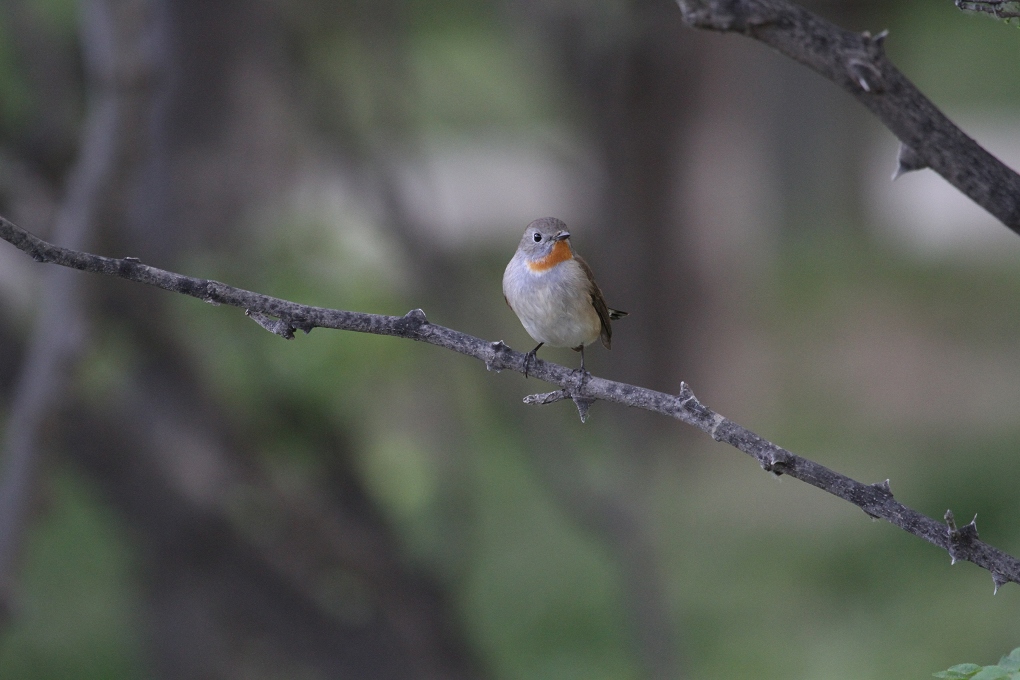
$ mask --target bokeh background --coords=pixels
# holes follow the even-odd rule
[[[1020,554],[1020,240],[928,170],[890,181],[898,143],[850,97],[808,70],[743,37],[694,32],[668,0],[5,0],[0,7],[0,213],[43,238],[315,305],[395,315],[420,306],[432,321],[524,350],[533,344],[501,298],[500,277],[527,221],[550,214],[565,219],[612,305],[632,313],[615,328],[613,352],[592,349],[588,366],[598,375],[675,393],[684,379],[707,405],[785,447],[868,483],[889,479],[899,500],[931,516],[977,517],[982,539]],[[764,474],[751,458],[665,419],[599,402],[582,426],[571,403],[526,408],[520,398],[546,386],[427,345],[320,330],[288,342],[263,331],[239,312],[126,282],[43,267],[0,242],[0,597],[0,678],[491,678],[495,679],[924,678],[957,662],[991,663],[1020,643],[1020,588],[1009,584],[994,596],[990,575],[813,488]],[[938,106],[1008,165],[1020,167],[1020,30],[997,20],[960,13],[950,0],[815,0],[808,7],[849,30],[889,30],[888,55]],[[544,358],[574,366],[576,353],[547,348]]]

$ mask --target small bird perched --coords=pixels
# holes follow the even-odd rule
[[[516,314],[531,337],[539,344],[525,356],[524,375],[539,349],[546,344],[556,347],[567,347],[581,352],[581,370],[584,374],[584,347],[599,338],[608,350],[611,345],[611,321],[621,318],[628,313],[609,308],[589,266],[582,258],[574,253],[569,240],[570,234],[561,220],[551,217],[536,219],[528,225],[515,254],[506,268],[503,279],[504,299]]]

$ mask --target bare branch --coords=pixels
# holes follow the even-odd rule
[[[894,498],[888,482],[864,484],[783,449],[701,404],[687,385],[682,383],[678,396],[591,376],[580,379],[577,371],[538,358],[529,363],[528,374],[562,388],[558,391],[524,398],[529,403],[549,403],[570,397],[577,404],[602,400],[651,411],[685,422],[755,458],[765,471],[796,478],[856,505],[873,518],[881,518],[949,552],[953,562],[967,560],[991,572],[996,587],[1008,581],[1020,583],[1020,560],[979,540],[975,522],[957,530],[950,513],[943,524],[903,505]],[[307,306],[237,288],[215,281],[190,277],[145,265],[134,258],[109,258],[56,246],[38,238],[0,216],[0,237],[42,262],[118,277],[190,296],[209,302],[243,308],[269,331],[290,338],[295,330],[309,332],[314,328],[327,328],[401,337],[435,345],[481,360],[490,371],[513,370],[523,373],[525,354],[513,350],[501,341],[491,342],[429,322],[420,308],[399,317]]]
[[[984,12],[1002,19],[1020,18],[1020,1],[1016,0],[955,0],[956,6],[960,9],[966,11]]]
[[[764,43],[821,74],[852,95],[871,111],[910,151],[899,153],[903,172],[928,166],[1015,232],[1020,233],[1020,176],[994,157],[956,126],[885,57],[883,44],[887,34],[851,33],[785,0],[677,0],[685,22],[692,27],[718,31],[743,33]]]

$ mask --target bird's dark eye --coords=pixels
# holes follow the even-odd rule
[[[542,241],[542,235],[539,233],[534,233],[533,238],[536,243]]]

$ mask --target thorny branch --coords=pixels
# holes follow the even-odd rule
[[[955,0],[955,5],[961,10],[987,13],[1002,19],[1020,18],[1020,1],[1016,0]]]
[[[873,36],[868,32],[857,34],[841,28],[785,0],[677,0],[685,23],[693,27],[724,32],[738,32],[758,40],[819,73],[852,95],[872,112],[901,142],[898,174],[929,167],[1015,232],[1020,233],[1020,176],[989,153],[957,127],[886,58],[884,51],[885,32]]]
[[[577,371],[539,359],[529,364],[529,375],[561,387],[559,391],[526,397],[527,403],[547,403],[571,397],[577,404],[583,420],[591,403],[602,400],[655,412],[680,420],[754,457],[766,472],[794,477],[858,506],[871,517],[883,519],[949,552],[953,562],[967,560],[991,572],[996,588],[1009,581],[1020,583],[1020,560],[979,540],[975,521],[959,529],[949,511],[943,524],[896,501],[887,482],[863,484],[776,445],[702,405],[684,382],[678,396],[591,376],[581,381]],[[507,347],[502,341],[491,342],[429,322],[420,308],[398,317],[308,306],[237,288],[213,280],[199,279],[145,265],[135,258],[110,258],[56,246],[38,238],[0,216],[0,237],[41,262],[122,278],[190,296],[209,302],[239,307],[266,329],[289,340],[298,329],[307,333],[318,327],[401,337],[435,345],[481,360],[490,371],[512,370],[524,373],[524,354]]]

